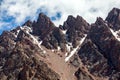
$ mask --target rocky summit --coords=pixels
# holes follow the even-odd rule
[[[39,14],[37,21],[33,21],[33,22],[29,20],[22,25],[10,31],[4,31],[0,36],[0,80],[120,80],[120,9],[116,8],[113,8],[108,14],[108,15],[104,21],[101,17],[98,17],[95,23],[90,24],[80,16],[74,17],[70,14],[67,19],[63,24],[59,26],[55,26],[53,22],[51,21],[49,17],[42,13]]]

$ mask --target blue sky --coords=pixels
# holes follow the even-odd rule
[[[90,23],[92,23],[97,19],[95,18],[101,16],[104,20],[110,10],[114,7],[120,8],[120,0],[0,0],[0,33],[1,34],[3,30],[10,30],[16,27],[21,25],[26,21],[30,19],[32,21],[37,19],[39,13],[42,12],[51,18],[51,20],[56,24],[54,25],[59,26],[59,24],[63,24],[63,22],[67,19],[68,15],[72,15],[75,16],[79,15],[81,16]]]

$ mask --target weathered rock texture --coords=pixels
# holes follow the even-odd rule
[[[23,23],[23,27],[17,27],[17,28],[10,31],[4,31],[0,36],[0,80],[71,80],[120,80],[120,30],[119,32],[120,26],[120,9],[114,8],[113,8],[108,15],[106,19],[107,20],[104,20],[100,17],[98,17],[95,23],[91,24],[91,25],[84,20],[81,16],[73,17],[72,15],[68,16],[67,20],[63,24],[58,27],[56,27],[49,17],[48,17],[42,13],[40,13],[38,18],[37,21],[33,21],[33,22],[29,20],[24,24]]]

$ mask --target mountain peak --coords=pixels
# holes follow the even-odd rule
[[[36,23],[35,21],[32,26],[33,26],[33,33],[36,35],[40,35],[38,36],[43,35],[43,33],[47,33],[51,31],[55,26],[50,19],[50,18],[45,15],[46,14],[40,13],[38,18]]]
[[[70,14],[67,19],[64,23],[64,24],[58,27],[56,27],[49,17],[42,13],[39,14],[37,21],[33,22],[29,20],[21,27],[16,28],[10,31],[4,31],[2,35],[0,35],[0,80],[120,80],[120,31],[119,31],[120,18],[119,16],[120,10],[116,8],[113,8],[106,19],[106,21],[104,20],[100,17],[97,18],[96,22],[91,25],[85,20],[80,16],[74,17]]]
[[[27,21],[23,24],[23,26],[27,26],[32,27],[33,22],[29,20]]]
[[[102,19],[104,18],[98,17],[97,18],[95,23],[97,26],[102,25],[107,25],[107,24],[105,20]]]
[[[88,22],[81,17],[82,16],[77,15],[77,17],[73,17],[72,15],[69,15],[67,19],[64,23],[62,27],[61,28],[65,30],[65,29],[69,30],[67,29],[73,29],[73,28],[77,30],[85,33],[88,32],[89,28],[90,29],[89,23],[86,23]]]
[[[38,23],[42,22],[43,23],[46,21],[50,21],[50,18],[45,15],[44,13],[40,13],[38,17],[37,22]]]
[[[116,8],[113,8],[109,13],[106,19],[107,22],[113,25],[111,28],[115,30],[119,30],[120,28],[120,9]]]

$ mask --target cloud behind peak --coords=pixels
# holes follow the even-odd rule
[[[41,12],[45,13],[46,15],[50,17],[57,26],[60,24],[64,24],[62,23],[67,19],[68,15],[72,15],[75,16],[79,15],[83,17],[85,19],[90,23],[94,22],[96,19],[96,17],[102,16],[100,17],[105,18],[110,10],[114,7],[116,7],[120,8],[120,1],[118,0],[49,0],[51,1],[47,0],[3,0],[1,5],[0,8],[0,29],[5,29],[9,26],[11,26],[12,29],[13,23],[17,25],[22,25],[25,21],[29,19],[33,20],[37,19],[37,15]],[[2,17],[5,16],[10,16],[10,18],[6,17]],[[6,19],[7,18],[9,19]]]

